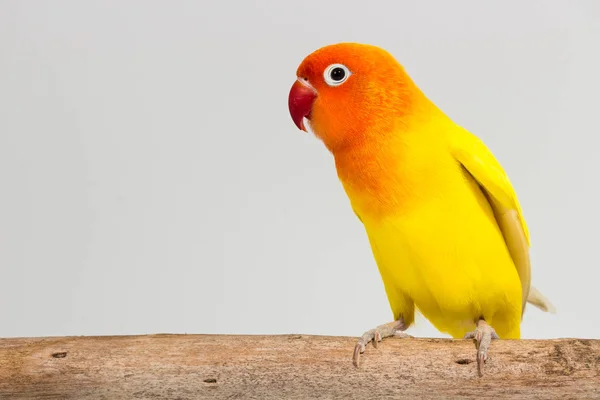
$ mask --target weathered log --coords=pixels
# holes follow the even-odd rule
[[[493,398],[536,399],[600,399],[600,340],[574,339],[547,340],[493,341],[483,379],[477,376],[474,343],[468,340],[432,339],[385,339],[377,349],[369,346],[361,359],[362,366],[358,369],[352,365],[351,357],[356,338],[295,335],[266,336],[206,335],[146,335],[134,336],[23,338],[0,339],[0,399],[310,399],[395,398],[418,399]]]

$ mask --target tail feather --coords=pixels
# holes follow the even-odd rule
[[[553,314],[557,313],[554,305],[537,289],[531,285],[527,301],[528,303],[533,305],[545,312],[549,312]]]

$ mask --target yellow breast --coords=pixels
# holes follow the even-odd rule
[[[387,161],[388,168],[381,172],[383,177],[366,186],[357,179],[342,181],[355,211],[365,226],[394,315],[409,313],[406,299],[410,299],[419,310],[441,331],[458,338],[474,328],[474,321],[481,317],[494,326],[501,337],[519,337],[521,298],[520,280],[488,202],[475,181],[444,151],[443,144],[421,146],[406,140],[395,152],[396,162]],[[374,170],[369,170],[369,177],[378,176]],[[380,163],[380,168],[387,166]]]

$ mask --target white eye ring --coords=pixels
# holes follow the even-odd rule
[[[338,86],[345,82],[349,78],[351,74],[350,70],[346,66],[342,64],[332,64],[325,69],[324,74],[324,79],[327,84],[332,87]]]

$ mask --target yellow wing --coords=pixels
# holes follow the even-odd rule
[[[554,312],[554,306],[536,289],[531,286],[531,267],[529,253],[530,241],[529,232],[521,208],[514,190],[504,170],[491,152],[481,140],[461,127],[450,134],[451,152],[456,159],[471,175],[479,184],[491,205],[498,225],[504,237],[508,249],[521,281],[523,297],[523,312],[527,302],[536,306],[544,311]]]

